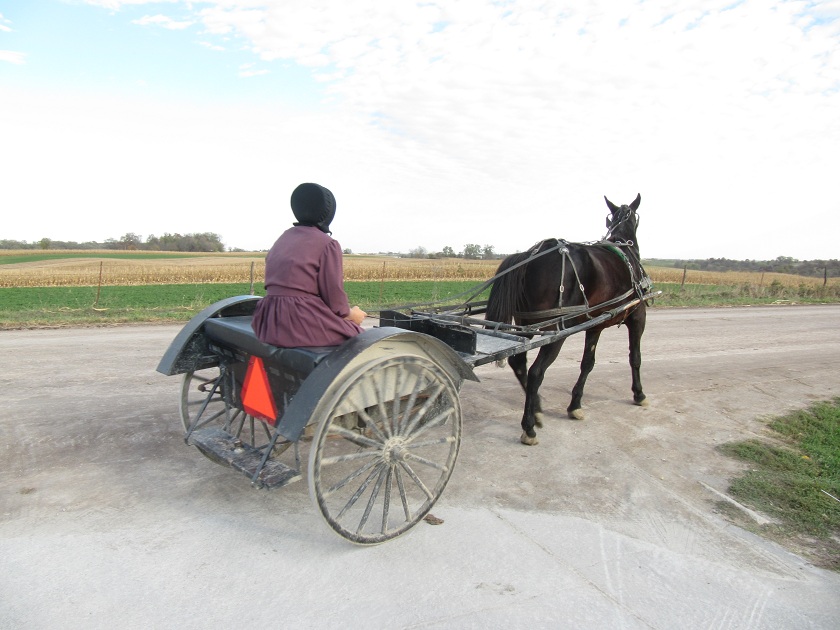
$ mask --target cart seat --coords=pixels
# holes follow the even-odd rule
[[[261,342],[257,337],[251,326],[252,316],[232,316],[234,317],[211,318],[207,319],[204,324],[205,333],[212,341],[235,349],[239,349],[250,355],[259,357],[269,362],[306,376],[317,366],[319,362],[334,351],[337,346],[327,347],[281,348]]]

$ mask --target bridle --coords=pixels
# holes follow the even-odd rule
[[[602,240],[605,241],[609,240],[614,236],[614,232],[621,226],[627,222],[632,220],[635,229],[638,229],[639,219],[637,212],[627,205],[624,205],[618,208],[616,212],[612,213],[606,217],[607,223],[607,232]],[[627,241],[627,245],[633,245],[632,241]]]

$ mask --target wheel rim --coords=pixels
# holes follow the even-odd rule
[[[410,529],[425,516],[440,496],[452,473],[460,446],[461,430],[461,412],[457,389],[446,372],[423,356],[401,356],[376,360],[362,367],[325,395],[317,413],[321,420],[315,435],[309,465],[310,489],[313,500],[331,528],[341,536],[358,544],[374,544],[388,540]]]

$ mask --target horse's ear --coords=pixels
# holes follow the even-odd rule
[[[641,201],[641,199],[640,192],[635,199],[630,205],[630,207],[633,211],[637,211]]]
[[[615,213],[619,208],[614,204],[605,196],[604,198],[609,209],[611,213],[615,214]]]

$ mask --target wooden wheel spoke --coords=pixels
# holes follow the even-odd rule
[[[404,431],[404,435],[410,435],[414,430],[416,426],[427,413],[432,406],[437,400],[444,389],[444,384],[438,384],[420,409],[415,413]]]
[[[367,458],[381,456],[381,452],[373,450],[362,451],[329,457],[325,457],[321,459],[321,466],[327,466],[343,463],[350,461]]]
[[[428,430],[445,424],[449,417],[453,411],[450,407],[427,422],[422,424],[409,439],[413,441],[413,440],[422,435]]]
[[[405,407],[405,411],[397,425],[397,435],[403,435],[408,422],[407,421],[410,417],[410,410],[414,408],[418,395],[421,390],[421,379],[418,378],[410,395]]]
[[[272,439],[272,435],[268,427],[267,423],[260,421],[260,425],[262,425],[264,431],[267,439],[268,440],[270,441]]]
[[[451,444],[455,442],[456,440],[455,436],[450,435],[443,437],[421,441],[417,441],[411,440],[404,445],[404,448],[410,450],[422,448],[430,446],[436,446],[447,443]]]
[[[408,464],[403,461],[398,462],[400,465],[412,479],[417,486],[422,490],[429,500],[434,500],[434,496],[432,492],[428,489],[424,483]]]
[[[239,439],[241,435],[244,428],[245,421],[248,417],[247,414],[243,414],[237,413],[235,417],[240,418],[238,425],[238,428],[234,431],[229,432],[236,438]]]
[[[382,525],[380,530],[382,534],[386,533],[387,529],[390,506],[390,499],[392,492],[392,481],[394,469],[394,466],[389,466],[387,470],[386,485],[383,504]]]
[[[397,372],[395,376],[393,391],[390,395],[390,400],[392,400],[390,426],[392,436],[393,435],[399,435],[399,424],[400,402],[399,391],[400,393],[400,386],[403,376],[403,372]]]
[[[382,448],[382,443],[376,441],[360,434],[339,426],[331,425],[328,432],[332,435],[338,435],[359,446],[371,448],[378,450]]]
[[[231,427],[233,424],[239,417],[242,411],[237,409],[234,414],[230,415],[229,414],[229,409],[226,407],[225,411],[228,415],[225,423],[223,426],[223,431],[230,432]]]
[[[384,466],[380,468],[380,472],[370,496],[365,510],[357,528],[357,533],[361,533],[372,511],[374,506],[383,482],[389,470]]]
[[[192,400],[187,403],[189,407],[195,407],[204,405],[206,398],[199,400]],[[215,394],[210,397],[208,404],[222,400],[221,395]]]
[[[416,462],[436,469],[444,472],[448,471],[448,466],[442,465],[438,463],[423,457],[416,455],[412,454],[406,459],[410,459],[411,462]]]
[[[375,466],[380,463],[377,459],[368,463],[354,471],[324,492],[324,496],[328,497]]]
[[[375,420],[369,415],[365,409],[360,409],[355,413],[358,413],[363,421],[369,426],[376,435],[379,440],[384,443],[388,438],[379,427]]]
[[[195,428],[200,428],[212,422],[217,419],[225,413],[225,409],[220,411],[216,412],[211,415],[204,418],[200,415],[196,416],[195,421]]]
[[[373,469],[365,480],[351,497],[342,509],[336,516],[336,520],[340,520],[348,510],[352,508],[358,500],[364,493],[370,484],[377,475],[382,464],[380,463]]]
[[[393,434],[388,422],[388,414],[387,409],[385,405],[385,401],[380,398],[377,404],[377,408],[379,412],[379,415],[382,419],[382,428],[386,437],[386,439],[391,438]],[[382,392],[380,392],[381,397]]]
[[[394,467],[394,474],[397,480],[398,488],[405,516],[406,522],[410,522],[412,519],[411,511],[407,501],[407,497],[401,472],[399,467]]]

